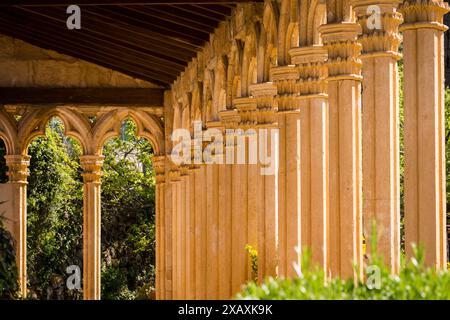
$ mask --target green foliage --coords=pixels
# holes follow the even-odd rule
[[[405,232],[404,231],[404,175],[405,169],[404,136],[404,92],[402,89],[404,86],[404,75],[403,60],[400,60],[398,64],[399,72],[399,110],[400,142],[399,140],[400,148],[400,213],[401,217],[400,226],[401,248],[402,252],[406,251],[405,250],[404,239]]]
[[[299,277],[292,279],[279,279],[267,278],[261,286],[253,282],[248,284],[244,290],[237,297],[238,299],[259,300],[383,300],[450,300],[450,271],[437,271],[431,268],[425,268],[423,264],[423,254],[418,250],[415,257],[403,266],[399,275],[392,275],[386,267],[377,258],[372,261],[371,265],[377,267],[380,272],[380,286],[375,288],[367,285],[363,280],[343,280],[338,278],[327,281],[323,271],[311,266],[309,254],[302,257],[302,273]]]
[[[151,162],[152,148],[146,140],[137,138],[135,134],[136,127],[133,121],[129,120],[124,123],[121,136],[110,140],[104,147],[105,162],[104,167],[104,176],[102,180],[102,241],[103,251],[102,296],[106,299],[149,299],[153,297],[154,285],[155,245],[155,223],[154,219],[155,177]]]
[[[252,278],[255,283],[258,279],[258,253],[256,249],[251,246],[252,245],[247,244],[245,247],[246,250],[250,258],[251,264]]]
[[[13,299],[18,297],[18,293],[19,287],[17,279],[18,275],[15,258],[15,252],[12,239],[10,234],[4,228],[0,218],[0,299]]]
[[[29,147],[29,154],[31,158],[28,194],[27,251],[28,249],[27,263],[30,297],[40,299],[78,299],[82,298],[81,292],[68,290],[65,283],[67,266],[73,265],[82,266],[82,216],[83,210],[82,197],[82,185],[78,160],[81,153],[80,146],[74,141],[63,136],[63,126],[61,121],[53,118],[46,130],[46,137],[36,139]]]
[[[155,181],[151,161],[152,149],[147,141],[136,138],[134,122],[128,121],[124,124],[121,137],[109,141],[104,148],[105,162],[103,170],[102,189],[102,296],[106,299],[153,299],[154,283],[155,239],[154,212]],[[29,154],[32,158],[31,162],[28,195],[28,262],[29,290],[32,298],[43,299],[82,299],[82,291],[69,291],[64,283],[67,277],[66,268],[71,265],[82,266],[82,223],[83,219],[82,186],[79,161],[81,150],[79,144],[63,135],[63,124],[57,120],[52,120],[46,132],[46,137],[37,139],[29,146]]]
[[[450,184],[448,183],[450,180],[450,88],[447,87],[445,93],[445,126],[446,134],[445,138],[446,146],[445,150],[446,152],[446,179],[447,183],[446,185],[447,205],[447,213],[448,225],[450,225],[450,201],[449,203],[450,195]]]
[[[3,141],[3,140],[0,139],[0,183],[6,183],[8,180],[6,173],[7,171],[6,161],[4,157],[5,154],[6,156],[6,147]]]

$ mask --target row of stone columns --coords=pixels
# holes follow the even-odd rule
[[[323,268],[328,275],[348,278],[363,275],[363,240],[370,256],[370,242],[377,241],[379,253],[394,274],[400,269],[400,162],[398,61],[401,57],[399,47],[403,35],[405,98],[405,233],[407,256],[412,256],[412,243],[423,244],[428,265],[445,268],[446,248],[443,77],[443,31],[442,16],[449,10],[442,1],[410,1],[399,6],[398,1],[352,1],[357,22],[341,22],[322,25],[319,30],[323,44],[290,49],[292,65],[276,67],[271,70],[272,82],[253,85],[249,89],[251,96],[233,100],[234,109],[220,112],[220,122],[214,127],[246,130],[275,127],[279,129],[279,160],[277,173],[271,177],[258,175],[259,166],[250,164],[218,165],[200,165],[194,169],[195,189],[184,189],[195,203],[192,224],[179,225],[188,231],[195,230],[195,239],[185,247],[175,234],[173,250],[181,250],[195,260],[194,265],[171,272],[174,282],[171,288],[175,298],[230,298],[251,275],[250,262],[244,247],[248,243],[258,250],[258,280],[268,276],[296,276],[302,248],[311,249],[313,263]],[[184,294],[183,278],[188,270],[195,279],[194,294]],[[378,5],[380,25],[372,27],[373,11],[368,10],[371,5]],[[237,150],[235,145],[225,144],[225,150]],[[374,223],[376,227],[376,239],[371,238]],[[180,233],[174,222],[174,234]]]
[[[83,188],[84,192],[83,200],[84,204],[83,215],[83,287],[84,300],[95,300],[100,299],[101,259],[101,200],[100,195],[101,175],[101,170],[103,162],[103,156],[95,155],[87,155],[81,157],[80,161],[83,172],[82,174],[84,182]],[[10,231],[15,242],[20,289],[20,293],[22,297],[26,297],[27,293],[27,267],[26,260],[27,254],[26,245],[27,223],[27,180],[29,173],[30,157],[26,155],[5,155],[8,168],[9,188],[10,193],[8,197],[12,202],[10,208],[6,213],[7,222],[6,227]]]
[[[443,23],[443,15],[449,11],[448,3],[437,1],[412,1],[404,3],[401,10],[405,22],[399,27],[403,34],[404,65],[405,141],[405,229],[406,252],[409,257],[412,253],[411,243],[422,244],[425,250],[425,260],[427,264],[441,268],[446,268],[447,254],[446,209],[445,141],[444,73],[444,41],[443,32],[448,29]]]
[[[260,175],[261,164],[248,164],[249,153],[244,164],[236,164],[238,145],[224,141],[224,153],[234,153],[235,164],[197,164],[174,166],[169,156],[155,157],[156,183],[156,282],[158,299],[206,299],[229,298],[239,290],[241,285],[253,277],[250,258],[245,248],[248,244],[258,251],[258,280],[268,276],[296,276],[302,248],[311,248],[313,262],[333,276],[352,277],[361,275],[362,257],[363,236],[370,242],[372,222],[376,221],[379,252],[393,272],[398,272],[400,257],[399,137],[398,48],[401,40],[399,30],[403,33],[405,100],[405,236],[407,256],[412,256],[411,243],[424,244],[427,265],[444,268],[447,260],[446,239],[444,110],[443,91],[443,17],[449,7],[438,1],[406,1],[399,9],[397,1],[386,0],[382,3],[354,0],[353,5],[358,21],[324,24],[319,29],[324,44],[290,49],[292,65],[275,67],[271,70],[273,82],[254,85],[250,88],[251,96],[235,99],[235,109],[220,112],[220,121],[207,123],[207,127],[218,129],[279,129],[278,166],[274,175]],[[81,157],[84,183],[84,295],[86,299],[100,299],[101,224],[100,195],[102,158],[99,154]],[[11,231],[17,242],[17,260],[22,293],[26,294],[26,193],[29,156],[7,156],[13,204]],[[380,27],[374,29],[368,26],[370,4],[380,5]],[[170,151],[170,136],[172,129],[171,103],[166,98],[168,106],[165,111],[166,150]],[[245,133],[241,138],[249,144],[253,135]],[[194,140],[193,149],[199,148]]]

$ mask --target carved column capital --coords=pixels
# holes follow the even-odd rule
[[[328,51],[328,59],[326,63],[328,71],[328,81],[345,80],[362,80],[361,73],[362,63],[359,58],[362,50],[362,45],[357,42],[358,36],[361,32],[361,27],[359,24],[350,22],[343,22],[345,23],[326,24],[319,27],[319,31],[321,34],[323,40],[324,46]]]
[[[172,168],[169,173],[170,182],[176,182],[180,181],[180,175],[181,177],[180,169],[178,168]]]
[[[240,121],[238,126],[242,128],[255,128],[257,125],[257,103],[255,98],[251,97],[243,97],[234,99],[233,103],[236,108],[238,113],[240,117]]]
[[[268,82],[264,83],[260,83],[251,85],[250,88],[251,95],[255,98],[257,107],[256,115],[256,119],[258,126],[264,126],[262,127],[272,126],[276,122],[275,118],[276,106],[276,97],[278,92],[277,87],[273,82]]]
[[[276,110],[280,113],[293,112],[299,112],[299,99],[298,101],[300,91],[298,86],[299,74],[297,67],[294,65],[275,67],[271,69],[271,76],[273,81],[277,88],[276,105],[277,103],[278,110]]]
[[[289,51],[293,63],[297,65],[299,75],[298,86],[301,96],[311,97],[321,95],[326,95],[326,82],[325,80],[327,76],[325,64],[328,57],[328,52],[323,46],[319,45],[320,46],[313,46],[294,48]]]
[[[403,31],[411,29],[426,28],[436,29],[441,31],[445,31],[449,28],[443,24],[443,16],[449,11],[449,7],[448,3],[441,0],[409,0],[402,3],[400,7],[400,12],[403,14],[404,22],[400,27],[400,31]]]
[[[373,56],[391,56],[397,59],[402,58],[398,52],[401,41],[401,36],[399,32],[399,25],[403,21],[401,13],[398,10],[399,0],[353,0],[352,4],[363,33],[359,37],[359,41],[363,47],[362,51],[363,53],[362,58]],[[378,11],[370,10],[370,6],[376,6]]]
[[[152,160],[153,167],[155,171],[156,183],[156,184],[160,184],[165,182],[165,165],[166,157],[164,156],[154,156]]]
[[[82,176],[85,183],[92,183],[101,184],[101,178],[103,175],[102,168],[104,161],[105,156],[97,155],[85,155],[80,157],[80,164],[83,170]]]
[[[236,109],[232,109],[234,110],[224,110],[219,112],[219,117],[223,125],[226,129],[235,129],[240,121],[240,117]]]
[[[31,157],[26,155],[5,155],[6,164],[8,168],[7,176],[9,177],[9,183],[19,183],[28,184],[27,179],[29,175],[29,169],[30,161]]]

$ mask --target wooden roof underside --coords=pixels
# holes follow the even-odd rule
[[[0,33],[22,40],[45,49],[49,49],[94,63],[164,87],[169,86],[203,47],[219,24],[230,16],[237,3],[248,1],[174,0],[163,1],[159,0],[75,0],[0,0]],[[69,16],[66,12],[67,7],[75,2],[81,7],[81,30],[67,30],[66,21]]]

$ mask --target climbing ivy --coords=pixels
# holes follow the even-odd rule
[[[18,275],[15,258],[15,252],[12,239],[10,234],[4,229],[3,224],[0,218],[0,299],[13,299],[18,297],[18,292],[19,288],[17,280]]]

